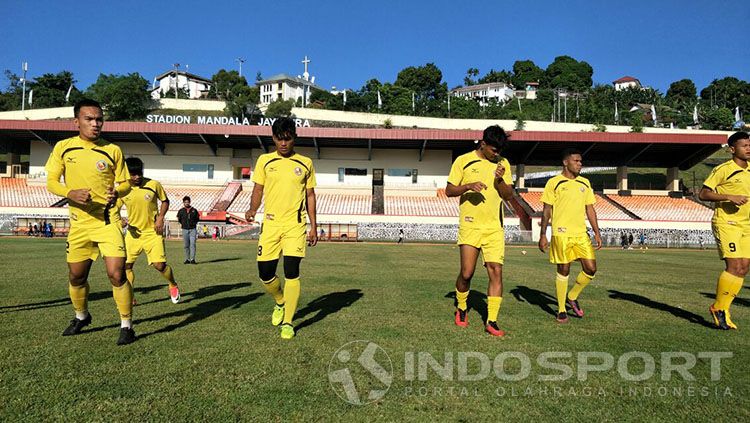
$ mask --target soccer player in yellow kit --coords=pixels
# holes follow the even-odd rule
[[[730,310],[731,303],[741,290],[744,279],[750,265],[750,193],[750,168],[747,163],[750,158],[750,134],[741,131],[729,136],[728,143],[732,155],[732,159],[714,168],[704,183],[699,195],[700,200],[715,202],[715,209],[712,226],[720,257],[725,261],[725,269],[718,278],[715,302],[708,308],[717,328],[723,330],[738,329],[731,319]]]
[[[552,227],[552,237],[550,249],[550,262],[557,265],[556,292],[558,307],[557,321],[561,323],[569,322],[565,304],[568,303],[576,317],[583,317],[584,313],[578,301],[579,294],[593,279],[597,269],[594,251],[586,226],[584,216],[588,219],[593,229],[597,250],[601,248],[602,242],[594,205],[596,201],[590,182],[579,174],[582,168],[582,155],[578,150],[566,149],[562,156],[563,169],[561,174],[550,179],[545,186],[541,200],[544,206],[538,246],[543,253],[548,245],[546,231],[551,219]],[[571,263],[577,260],[581,262],[582,270],[576,278],[575,284],[568,293],[568,280]]]
[[[512,180],[509,161],[499,155],[509,138],[501,127],[495,125],[485,129],[478,148],[457,158],[452,165],[447,181],[446,192],[447,197],[460,196],[458,244],[460,249],[460,272],[456,281],[457,308],[455,312],[455,324],[461,327],[468,327],[467,306],[470,285],[480,250],[489,276],[488,294],[488,314],[484,330],[494,336],[504,336],[505,332],[498,327],[497,318],[502,300],[502,267],[504,260],[504,232],[502,218],[502,200],[509,200],[513,195]]]
[[[123,345],[135,342],[135,333],[132,327],[132,286],[125,277],[125,247],[119,212],[115,204],[118,197],[126,196],[130,189],[129,177],[120,147],[100,138],[103,122],[102,108],[95,100],[83,99],[74,105],[74,121],[80,135],[57,142],[46,164],[48,191],[69,199],[70,229],[67,240],[67,261],[69,269],[69,293],[75,312],[75,317],[64,331],[63,336],[79,334],[83,328],[91,323],[92,319],[87,307],[87,299],[89,290],[88,277],[92,262],[101,254],[104,258],[108,277],[113,287],[113,295],[121,320],[121,329],[117,345]],[[59,182],[62,175],[64,183]]]
[[[167,264],[165,250],[163,234],[165,223],[164,219],[169,207],[169,200],[161,184],[153,179],[143,177],[143,163],[140,158],[130,157],[125,160],[130,176],[131,192],[118,202],[119,206],[125,205],[128,213],[128,226],[125,238],[127,257],[125,266],[126,276],[129,282],[134,286],[134,278],[133,265],[140,254],[145,251],[148,263],[156,269],[168,283],[171,301],[176,305],[180,299],[180,291],[173,274],[173,269]],[[160,204],[157,211],[157,201]]]
[[[272,324],[276,326],[281,325],[281,339],[292,339],[295,333],[292,323],[300,295],[300,264],[305,255],[306,245],[313,246],[317,244],[316,204],[314,188],[316,184],[315,173],[311,159],[296,153],[294,149],[296,130],[294,121],[289,118],[278,118],[272,126],[272,137],[276,148],[275,152],[264,154],[258,158],[252,179],[255,184],[251,197],[251,205],[245,215],[248,222],[253,222],[261,201],[265,196],[264,215],[258,247],[257,259],[260,278],[265,288],[275,301],[275,305],[272,315]],[[283,291],[276,270],[281,253],[284,257],[285,285]],[[306,225],[308,217],[310,222],[310,230],[306,233]]]

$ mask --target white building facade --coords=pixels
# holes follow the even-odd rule
[[[638,79],[630,76],[625,76],[612,82],[616,91],[624,90],[631,87],[636,88],[640,88],[641,84]]]
[[[475,99],[483,106],[488,104],[489,100],[493,100],[504,103],[514,97],[514,91],[512,87],[502,82],[481,84],[457,88],[451,91],[451,96]]]
[[[206,98],[211,87],[211,80],[184,71],[176,70],[163,73],[154,79],[154,85],[151,91],[151,97],[154,99],[159,99],[171,89],[186,90],[189,94],[190,99]]]
[[[256,83],[260,90],[260,105],[267,105],[274,101],[283,100],[292,100],[296,101],[304,98],[303,104],[309,104],[310,95],[313,89],[324,90],[324,89],[314,84],[314,79],[309,80],[299,77],[295,77],[282,73]]]

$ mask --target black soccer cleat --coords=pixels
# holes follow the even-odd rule
[[[126,345],[132,343],[136,340],[136,336],[134,330],[131,328],[121,328],[119,338],[116,345]]]
[[[70,325],[66,328],[62,334],[62,336],[70,336],[79,334],[84,327],[88,325],[92,322],[92,318],[90,313],[82,320],[75,318],[70,321]]]
[[[567,323],[569,320],[567,312],[559,312],[556,316],[556,321],[559,323]]]
[[[715,309],[712,304],[709,308],[709,311],[713,319],[715,325],[717,329],[724,330],[730,330],[731,328],[727,322],[726,314],[725,310]]]

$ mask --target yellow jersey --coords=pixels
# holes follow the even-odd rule
[[[570,179],[560,174],[550,179],[545,186],[541,201],[553,207],[552,214],[552,236],[578,236],[587,234],[585,207],[591,205],[596,204],[596,199],[590,183],[587,179],[579,175],[574,179]]]
[[[458,156],[452,165],[447,182],[454,186],[458,186],[476,182],[483,182],[487,187],[480,192],[468,191],[461,195],[459,207],[459,226],[464,228],[487,229],[502,228],[503,222],[502,199],[494,186],[495,177],[494,173],[499,163],[505,167],[505,172],[502,179],[507,185],[512,185],[512,179],[510,165],[507,159],[498,156],[498,163],[492,162],[478,155],[477,150]]]
[[[140,187],[132,186],[130,193],[118,201],[118,204],[126,206],[128,215],[128,230],[138,233],[155,231],[154,226],[155,219],[158,214],[158,202],[163,202],[167,200],[167,196],[161,184],[157,181],[147,178],[143,178],[142,183]]]
[[[69,210],[71,226],[95,228],[115,222],[119,224],[120,220],[118,208],[114,205],[107,205],[107,188],[115,188],[115,183],[122,183],[127,182],[130,176],[125,165],[121,149],[116,145],[102,139],[93,142],[81,139],[78,135],[56,143],[45,166],[48,180],[48,189],[53,193],[65,197],[70,190],[90,188],[91,201],[87,204],[80,204],[73,202],[69,202]],[[64,186],[59,182],[61,175],[64,179]]]
[[[289,157],[284,157],[275,152],[261,155],[257,160],[252,179],[254,183],[263,185],[264,203],[264,213],[263,224],[277,226],[293,226],[307,223],[306,190],[316,187],[315,172],[311,158],[295,153]]]
[[[715,167],[702,185],[719,194],[738,195],[750,196],[750,166],[744,169],[738,165],[732,159]],[[735,205],[730,201],[719,201],[714,204],[715,209],[712,223],[740,225],[750,225],[750,202],[740,206]]]

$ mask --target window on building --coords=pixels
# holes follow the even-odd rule
[[[351,168],[344,168],[345,169],[344,171],[345,175],[358,176],[367,176],[367,169]]]
[[[390,169],[387,169],[387,175],[390,177],[410,177],[412,173],[412,169],[388,168]]]
[[[183,164],[183,172],[207,172],[208,170],[208,165],[206,164]]]

